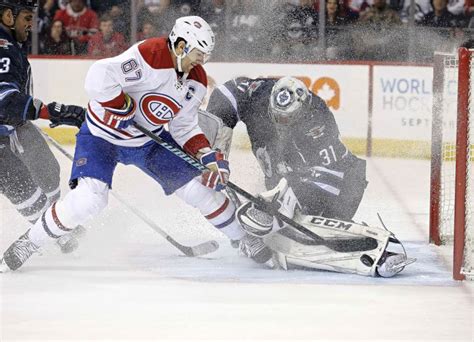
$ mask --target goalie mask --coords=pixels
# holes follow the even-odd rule
[[[214,49],[215,41],[214,33],[209,25],[205,20],[198,16],[188,16],[186,17],[182,17],[177,19],[174,26],[171,31],[168,38],[173,52],[177,58],[178,66],[178,71],[182,72],[181,66],[181,62],[184,57],[195,48],[204,53],[204,64],[208,61],[213,50]],[[183,54],[177,55],[175,45],[179,38],[183,38],[186,44]]]
[[[269,106],[269,113],[273,122],[280,125],[290,126],[296,123],[299,118],[303,116],[305,112],[309,110],[311,102],[312,95],[303,82],[293,77],[284,77],[277,82],[272,89]]]

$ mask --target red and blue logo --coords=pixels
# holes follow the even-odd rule
[[[167,95],[158,93],[149,93],[144,95],[140,100],[140,108],[145,118],[150,124],[155,125],[162,125],[167,123],[173,119],[178,113],[182,107],[178,102],[171,97]]]

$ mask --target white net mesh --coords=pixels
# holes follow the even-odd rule
[[[455,183],[456,140],[457,97],[457,83],[458,61],[457,56],[453,55],[444,55],[442,100],[441,102],[442,132],[442,151],[441,176],[440,187],[441,185],[439,227],[441,242],[447,243],[452,241],[454,232],[454,221],[455,191],[454,187]]]
[[[442,243],[449,243],[453,241],[454,235],[455,182],[456,172],[456,143],[458,91],[458,81],[459,63],[457,55],[444,55],[442,94],[441,109],[442,123],[442,146],[439,210],[439,232]],[[473,74],[468,85],[469,95],[469,110],[467,126],[468,130],[467,139],[467,176],[465,182],[466,191],[465,204],[465,242],[461,272],[471,279],[473,275],[474,255],[474,92],[470,92],[474,85],[474,58],[471,53],[471,66],[468,74]]]

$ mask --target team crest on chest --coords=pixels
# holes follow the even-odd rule
[[[143,96],[140,101],[140,108],[143,114],[145,119],[150,123],[154,125],[159,125],[166,124],[176,116],[182,107],[178,102],[171,97],[167,95],[158,93],[148,93]]]

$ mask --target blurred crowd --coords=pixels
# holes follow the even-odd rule
[[[474,25],[474,9],[469,0],[326,0],[324,14],[320,9],[319,0],[117,0],[41,0],[38,16],[38,53],[53,55],[81,55],[95,57],[107,57],[119,54],[136,41],[155,36],[167,35],[178,17],[186,15],[200,15],[210,24],[216,35],[216,48],[212,60],[229,61],[309,61],[321,59],[396,60],[429,60],[434,49],[443,51],[451,49],[463,40],[469,39]],[[136,20],[132,26],[132,15]]]

